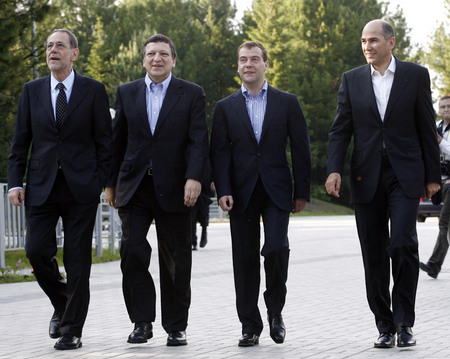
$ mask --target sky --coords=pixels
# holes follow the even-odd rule
[[[385,2],[389,2],[389,9],[392,13],[398,4],[403,10],[407,25],[411,30],[410,35],[412,43],[416,43],[424,47],[426,47],[430,37],[439,24],[443,22],[446,14],[444,3],[444,0],[392,0]],[[238,10],[237,18],[241,18],[243,14],[244,10],[251,8],[252,0],[235,0]]]

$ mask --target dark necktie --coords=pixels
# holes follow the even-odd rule
[[[67,98],[64,90],[65,88],[64,84],[62,83],[58,83],[57,88],[59,89],[59,93],[56,100],[56,125],[59,130],[62,127],[64,115],[65,112],[67,107]]]

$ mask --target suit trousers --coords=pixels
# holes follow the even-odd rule
[[[258,302],[260,286],[260,250],[264,260],[264,264],[266,283],[266,288],[264,295],[267,310],[275,314],[281,314],[285,301],[287,291],[286,284],[288,273],[289,251],[289,244],[287,236],[290,212],[281,209],[275,205],[266,191],[260,179],[258,180],[246,209],[240,214],[230,211],[230,224],[232,240],[232,250],[237,312],[239,319],[242,324],[242,333],[251,333],[259,335],[264,327],[258,307]],[[261,250],[260,241],[260,219],[262,215],[264,230],[264,244]]]
[[[376,324],[380,333],[388,332],[395,333],[399,326],[413,326],[415,319],[415,302],[419,271],[418,244],[416,225],[419,198],[408,198],[402,189],[386,156],[384,156],[378,187],[372,202],[367,204],[354,204],[355,213],[365,272],[366,289],[369,306],[375,317]],[[392,294],[392,309],[391,311],[390,272],[391,262],[393,283]],[[390,232],[388,226],[390,220]]]
[[[151,224],[155,219],[157,237],[160,277],[162,324],[167,333],[186,329],[191,298],[190,284],[192,256],[191,249],[191,212],[173,213],[162,210],[155,195],[152,175],[146,174],[129,203],[123,207],[119,208],[119,215],[122,221],[122,236],[120,252],[121,256],[121,268],[123,276],[122,288],[127,309],[130,319],[133,323],[140,322],[155,322],[156,295],[154,282],[149,270],[152,248],[146,237]]]
[[[428,261],[428,263],[438,274],[440,271],[442,266],[449,248],[449,236],[448,229],[449,231],[450,211],[450,194],[448,189],[444,187],[443,190],[443,198],[444,196],[443,206],[441,210],[439,221],[439,233],[431,256]]]
[[[80,203],[74,198],[67,185],[63,172],[59,169],[53,188],[46,202],[41,206],[26,206],[27,233],[26,238],[26,252],[34,271],[38,283],[47,295],[55,309],[64,313],[61,324],[61,334],[81,337],[84,323],[87,315],[90,296],[89,284],[92,256],[92,238],[98,203]],[[57,252],[57,245],[55,229],[60,216],[62,218],[64,233],[63,261],[67,276],[67,281],[61,276],[55,256]]]

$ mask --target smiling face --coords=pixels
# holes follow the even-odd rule
[[[242,80],[244,85],[248,90],[252,91],[253,89],[258,90],[263,86],[265,79],[265,72],[268,68],[268,60],[264,61],[263,57],[263,53],[260,48],[255,46],[251,48],[243,47],[239,50],[238,59],[238,72]]]
[[[362,50],[368,64],[370,64],[378,71],[384,74],[384,70],[388,67],[390,63],[392,50],[395,44],[395,38],[393,37],[386,39],[383,30],[381,21],[370,21],[364,28],[362,32],[361,41]]]
[[[170,46],[164,42],[151,42],[146,45],[145,50],[143,61],[143,65],[147,72],[151,80],[155,83],[159,83],[165,80],[169,76],[171,71],[175,67],[176,59],[177,58],[173,58]]]
[[[71,48],[68,34],[63,32],[58,31],[49,36],[46,43],[46,56],[47,64],[53,75],[58,81],[63,81],[70,73],[72,69],[73,63],[78,57],[79,53],[79,48]]]

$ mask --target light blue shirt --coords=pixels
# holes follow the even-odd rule
[[[242,83],[241,90],[246,102],[247,111],[248,113],[257,142],[259,143],[261,135],[264,119],[267,103],[267,94],[268,84],[266,80],[263,86],[255,98],[252,93],[246,89]]]
[[[151,79],[147,73],[145,77],[146,89],[146,98],[147,112],[148,120],[152,134],[154,134],[158,119],[161,108],[169,85],[172,77],[171,72],[168,77],[162,82],[156,85]]]
[[[50,86],[51,94],[51,98],[53,110],[54,118],[56,122],[56,100],[59,93],[59,89],[55,86],[57,86],[59,82],[52,74],[51,76],[51,82]],[[68,103],[69,101],[73,87],[75,76],[73,69],[72,70],[68,77],[63,81],[61,82],[63,83],[65,87],[65,91]]]

